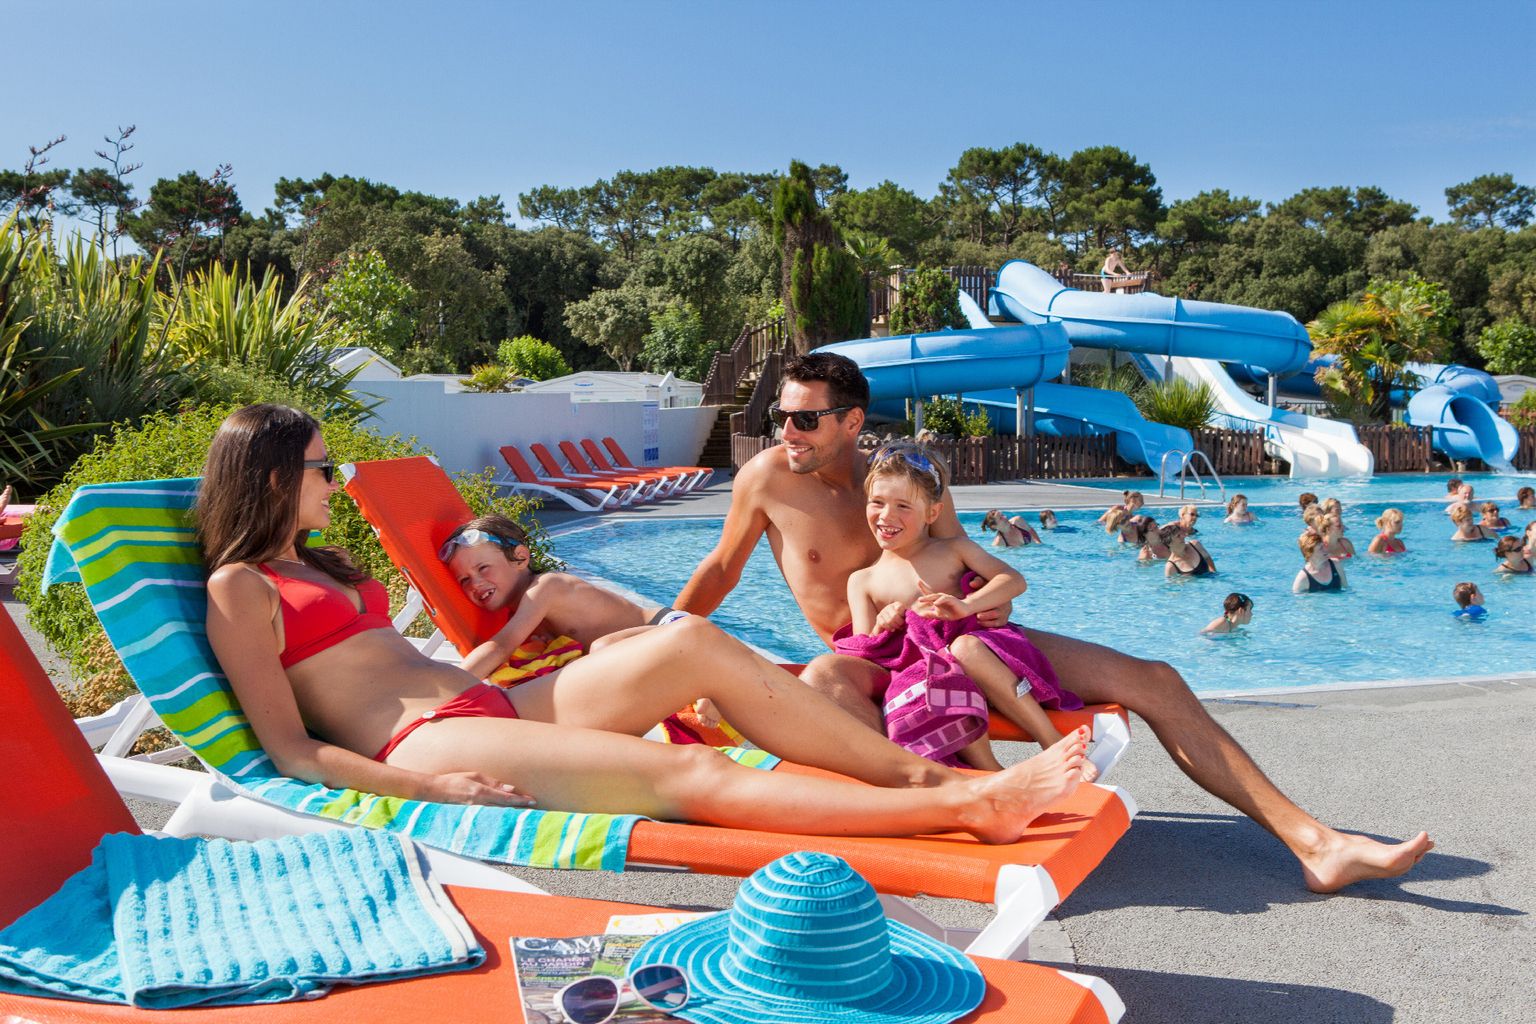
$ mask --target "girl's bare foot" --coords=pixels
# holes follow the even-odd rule
[[[1073,792],[1084,779],[1085,756],[1089,733],[1085,727],[1071,733],[1035,757],[990,776],[971,780],[964,784],[967,791],[961,815],[963,829],[987,843],[1008,843],[1018,839],[1033,819],[1050,803]]]
[[[1331,832],[1316,853],[1300,856],[1306,886],[1316,893],[1332,893],[1352,883],[1366,879],[1395,877],[1409,871],[1435,844],[1422,830],[1416,837],[1400,843],[1385,844],[1361,835]]]

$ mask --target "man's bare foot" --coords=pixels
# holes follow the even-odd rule
[[[1088,730],[1083,728],[1067,735],[1061,741],[1028,760],[987,777],[969,780],[964,786],[968,791],[962,811],[962,828],[984,842],[1005,843],[1016,841],[1045,806],[1074,791],[1083,780]]]
[[[1382,843],[1364,836],[1332,831],[1317,853],[1300,857],[1305,883],[1312,892],[1331,893],[1357,881],[1398,876],[1412,869],[1435,845],[1424,831],[1408,841],[1394,844]]]

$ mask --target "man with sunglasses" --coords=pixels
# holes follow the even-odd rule
[[[785,362],[779,398],[771,413],[784,442],[759,454],[738,471],[720,541],[695,571],[673,606],[705,617],[714,611],[735,586],[756,543],[764,534],[802,614],[830,647],[833,633],[851,620],[846,595],[849,574],[874,562],[880,552],[865,522],[864,477],[868,462],[856,445],[869,401],[868,385],[855,363],[838,355],[815,353]],[[1141,660],[1094,643],[1028,629],[1028,638],[1050,659],[1063,685],[1090,703],[1119,703],[1143,717],[1182,770],[1201,787],[1246,814],[1283,842],[1299,860],[1307,887],[1325,893],[1366,878],[1391,877],[1407,871],[1433,846],[1425,832],[1404,843],[1388,844],[1325,827],[1284,795],[1206,710],[1177,671],[1166,663]],[[801,678],[874,729],[884,731],[877,702],[886,684],[885,672],[859,659],[830,654],[814,659]],[[930,531],[937,536],[957,536],[963,531],[948,501]],[[996,610],[1004,622],[1011,609]]]

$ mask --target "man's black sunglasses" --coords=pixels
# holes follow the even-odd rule
[[[319,469],[326,483],[330,484],[334,482],[335,472],[335,467],[334,463],[328,460],[307,460],[303,462],[303,469]]]
[[[850,411],[856,407],[849,405],[819,410],[783,410],[776,404],[769,407],[768,415],[775,425],[781,428],[788,422],[792,422],[798,431],[810,432],[818,429],[820,417]]]

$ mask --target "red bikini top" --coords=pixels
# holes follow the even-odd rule
[[[365,579],[355,587],[364,605],[360,613],[349,594],[339,588],[304,579],[284,576],[261,564],[260,569],[271,578],[278,589],[284,629],[285,647],[280,655],[281,665],[286,669],[363,631],[393,627],[388,614],[389,604],[387,591],[377,580]]]

